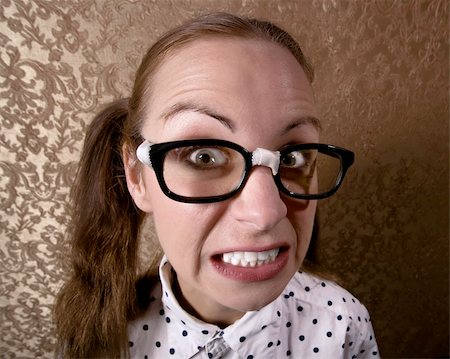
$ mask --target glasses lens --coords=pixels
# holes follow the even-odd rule
[[[164,159],[163,168],[163,176],[166,184],[170,191],[180,196],[194,198],[218,196],[230,193],[238,187],[244,175],[245,167],[245,160],[241,153],[233,149],[222,146],[182,146],[168,151]]]
[[[341,158],[335,154],[329,154],[321,152],[316,149],[301,149],[282,154],[280,162],[280,178],[283,186],[291,192],[297,194],[317,195],[326,193],[335,188],[341,172]]]

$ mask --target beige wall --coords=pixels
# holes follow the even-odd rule
[[[65,274],[65,264],[60,261],[66,252],[63,233],[67,222],[67,193],[73,179],[86,126],[100,107],[114,98],[127,95],[133,73],[144,50],[166,29],[206,10],[223,10],[271,19],[286,28],[300,41],[316,68],[315,90],[324,124],[324,141],[352,148],[356,153],[356,161],[342,190],[334,197],[321,203],[321,241],[317,250],[325,267],[339,274],[346,287],[365,302],[371,313],[383,357],[435,357],[448,355],[448,264],[448,134],[448,86],[449,82],[448,51],[448,1],[378,0],[367,1],[321,0],[244,0],[155,0],[15,1],[1,0],[0,5],[0,352],[3,357],[49,357],[54,341],[51,313],[53,300]]]

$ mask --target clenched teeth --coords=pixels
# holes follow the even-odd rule
[[[242,251],[224,253],[222,256],[222,260],[226,263],[231,264],[235,266],[249,267],[253,267],[268,263],[273,262],[277,256],[279,252],[279,248],[278,248],[267,251],[259,252],[240,252]]]

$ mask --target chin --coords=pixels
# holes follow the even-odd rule
[[[230,297],[227,304],[223,303],[228,307],[243,312],[254,311],[259,310],[273,301],[280,296],[295,272],[294,273],[287,275],[283,278],[275,278],[265,283],[248,283],[240,288],[237,292],[233,293],[230,290]]]

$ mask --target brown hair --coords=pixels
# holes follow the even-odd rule
[[[145,105],[150,95],[152,76],[167,54],[198,39],[213,36],[247,38],[274,42],[288,49],[305,71],[309,81],[313,81],[313,71],[295,40],[283,30],[269,22],[244,18],[224,13],[214,13],[197,18],[169,32],[151,47],[144,57],[136,74],[135,83],[130,99],[116,101],[96,116],[88,129],[77,175],[72,193],[73,205],[72,219],[68,231],[71,244],[71,276],[58,295],[55,308],[55,314],[58,336],[58,352],[65,357],[91,357],[95,356],[118,357],[128,357],[127,321],[135,317],[141,307],[145,307],[145,297],[154,281],[150,275],[137,279],[137,254],[139,234],[145,215],[134,204],[126,186],[124,166],[122,158],[123,147],[135,158],[135,150],[142,140],[140,133],[146,110]],[[155,268],[150,268],[149,273],[154,273]]]

